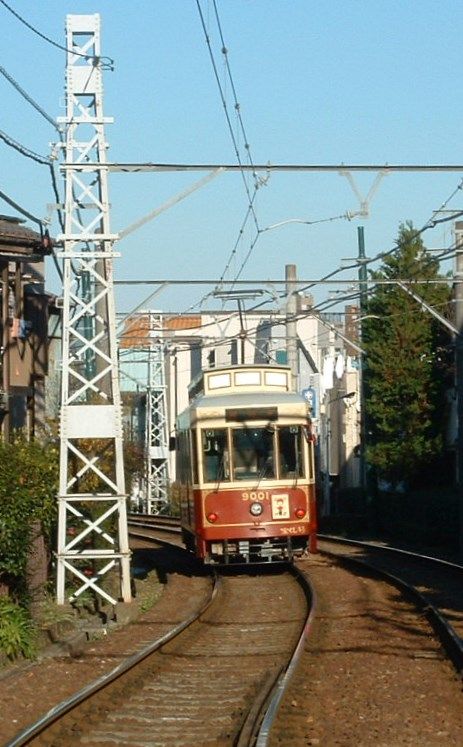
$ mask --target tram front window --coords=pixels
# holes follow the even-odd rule
[[[303,477],[302,435],[301,426],[282,426],[278,428],[278,434],[280,458],[280,479]]]
[[[274,444],[273,431],[267,428],[241,428],[232,430],[233,454],[233,474],[234,480],[244,480],[256,478],[260,480],[275,478],[274,453]]]
[[[230,479],[227,434],[227,429],[208,429],[202,431],[203,478],[204,482],[226,481]]]

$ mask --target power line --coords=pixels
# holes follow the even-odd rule
[[[42,156],[27,148],[9,136],[4,131],[0,130],[0,139],[4,141],[7,145],[11,147],[24,156],[42,165],[45,165],[49,167],[52,184],[52,188],[54,193],[57,205],[59,206],[60,200],[57,183],[53,160],[51,157]],[[62,230],[64,233],[64,223],[61,211],[58,206],[58,219]],[[62,278],[62,273],[54,253],[53,254],[56,268],[61,280]],[[43,224],[37,218],[39,225]],[[12,201],[8,203],[12,205]],[[15,202],[12,206],[16,206]]]
[[[412,238],[418,238],[426,231],[438,224],[447,222],[453,220],[457,217],[463,215],[463,211],[459,211],[459,212],[441,219],[434,219],[431,217],[421,228],[416,230]],[[399,248],[399,244],[397,240],[391,249],[378,253],[375,257],[365,260],[364,264],[368,265],[383,259],[397,251]],[[358,267],[358,263],[356,261],[354,264],[341,268],[336,269],[322,278],[323,281],[343,271],[350,269],[354,269]],[[462,187],[463,183],[462,179],[449,197],[445,200],[440,209],[441,211]],[[302,291],[307,290],[317,283],[313,283],[297,290]]]
[[[8,146],[13,148],[18,152],[36,162],[43,165],[50,165],[51,161],[50,157],[46,156],[41,156],[12,138],[8,134],[1,130],[0,131],[0,139],[4,141]]]
[[[234,99],[235,110],[237,115],[244,141],[244,147],[247,153],[248,160],[251,167],[254,167],[251,151],[241,114],[241,108],[237,98],[236,90],[229,62],[228,54],[228,50],[226,46],[218,11],[216,0],[213,0],[214,10],[217,24],[222,44],[222,53],[224,56],[226,67],[231,86]],[[257,175],[254,171],[253,175],[255,180],[257,181]]]
[[[248,165],[243,163],[239,164],[221,163],[210,164],[204,163],[158,163],[150,161],[136,163],[132,162],[108,162],[106,166],[110,172],[136,173],[149,172],[172,172],[209,171],[219,169],[230,171],[264,171],[268,173],[275,172],[315,172],[322,173],[351,171],[356,172],[367,172],[402,173],[415,172],[419,173],[438,172],[463,172],[463,164],[459,163],[451,164],[349,164],[342,163],[338,164],[310,164],[306,163],[298,164],[291,163],[285,164],[274,164],[270,163]]]
[[[99,57],[95,55],[86,55],[88,54],[78,52],[72,49],[69,49],[65,46],[55,41],[44,34],[27,21],[4,0],[0,0],[0,3],[25,26],[35,34],[54,47],[71,54],[82,57],[87,60],[92,59],[96,65],[103,61],[104,69],[114,70],[114,60],[108,57]]]
[[[248,221],[252,216],[256,230],[256,235],[251,244],[248,252],[238,272],[237,277],[241,274],[260,236],[260,228],[254,206],[255,200],[260,184],[254,166],[250,147],[241,114],[241,108],[237,98],[236,89],[228,58],[228,51],[225,42],[216,2],[214,1],[214,8],[216,20],[222,45],[221,51],[224,56],[226,67],[232,90],[235,111],[237,115],[244,141],[244,146],[254,179],[254,188],[252,196],[247,182],[244,169],[237,142],[228,111],[227,103],[218,72],[210,40],[199,0],[196,3],[208,50],[229,130],[248,200],[248,209],[234,245],[222,274],[222,279],[229,269],[232,261],[236,254],[238,246],[242,238]]]
[[[246,180],[244,174],[243,164],[240,155],[238,146],[229,115],[225,96],[218,72],[210,40],[199,0],[196,0],[196,3],[209,53],[210,58],[218,88],[228,127],[234,148],[236,157],[250,205],[252,205],[253,200]],[[257,229],[259,228],[256,215],[253,212],[254,221]],[[238,104],[235,97],[235,106]],[[249,147],[248,152],[249,155]]]
[[[8,72],[4,67],[0,66],[0,72],[11,84],[30,105],[44,118],[59,132],[61,132],[55,120],[32,98]],[[0,0],[1,3],[4,0]]]
[[[0,191],[0,198],[20,213],[38,225],[43,229],[44,224],[43,220],[38,218],[23,208],[11,198],[2,191]]]
[[[217,279],[140,279],[114,280],[114,285],[189,285],[209,285],[213,286],[217,284]],[[298,279],[296,283],[311,283],[325,285],[356,285],[365,282],[355,278],[350,278],[346,279],[329,280],[317,279]],[[223,285],[285,285],[286,281],[281,279],[256,279],[254,280],[233,280],[223,281]],[[424,279],[415,281],[419,283],[443,284],[453,282],[453,278],[443,278],[429,281]],[[375,284],[393,284],[397,281],[384,279],[371,281]],[[401,282],[411,282],[410,278],[406,279],[401,279]]]

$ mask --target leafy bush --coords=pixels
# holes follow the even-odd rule
[[[57,512],[58,471],[59,467],[57,448],[52,444],[43,444],[36,442],[28,442],[18,437],[13,443],[0,443],[0,579],[7,580],[9,585],[20,585],[25,578],[27,557],[30,545],[32,524],[40,522],[46,540],[50,546],[56,520]]]
[[[36,653],[35,633],[32,623],[26,610],[6,597],[0,597],[0,652],[12,659],[14,659],[21,655],[27,658],[33,658]]]

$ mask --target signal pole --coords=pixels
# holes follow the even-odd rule
[[[64,241],[63,262],[62,378],[60,430],[60,462],[57,565],[57,602],[63,604],[66,596],[72,601],[88,590],[111,604],[131,601],[130,568],[123,459],[122,415],[118,373],[112,263],[114,257],[113,244],[118,237],[110,232],[105,127],[112,120],[103,116],[102,65],[100,46],[100,16],[94,15],[67,15],[66,116],[58,120],[66,127],[65,161],[62,165],[65,177],[65,232],[60,238]],[[114,592],[111,584],[104,583],[112,569],[118,570],[119,591]]]

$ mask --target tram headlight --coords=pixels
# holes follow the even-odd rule
[[[263,507],[262,503],[258,502],[253,502],[250,506],[250,513],[254,516],[259,516],[261,515],[263,511]]]
[[[303,508],[297,508],[295,512],[295,514],[298,519],[302,519],[305,515],[306,514],[306,510]]]
[[[218,516],[216,513],[212,512],[208,514],[206,518],[210,523],[214,523],[217,521],[218,517]]]

